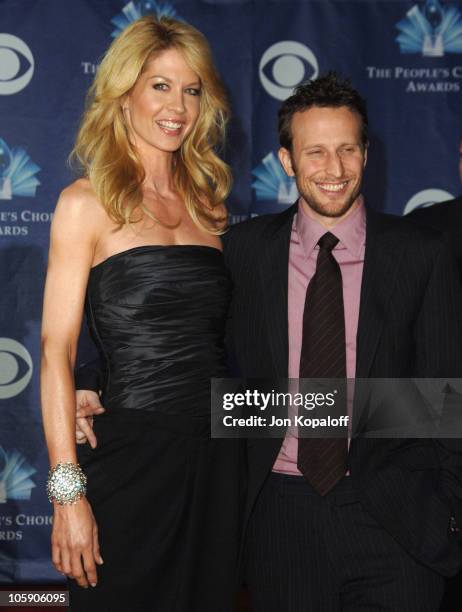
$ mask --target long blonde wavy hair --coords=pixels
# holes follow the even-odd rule
[[[86,105],[74,147],[70,156],[71,161],[77,161],[111,219],[120,226],[135,222],[135,211],[149,213],[143,205],[142,184],[145,178],[145,171],[130,140],[122,109],[122,99],[133,87],[149,61],[165,50],[173,48],[181,52],[189,66],[199,76],[201,83],[200,109],[197,121],[179,150],[174,153],[173,166],[174,185],[196,225],[212,234],[222,234],[226,219],[212,210],[224,202],[231,188],[231,173],[229,167],[217,154],[217,149],[224,141],[229,110],[223,85],[214,67],[210,48],[204,36],[189,24],[171,18],[146,16],[129,25],[110,46],[98,68],[94,81],[88,92]]]

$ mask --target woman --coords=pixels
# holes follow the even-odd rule
[[[51,467],[48,490],[54,509],[52,556],[56,568],[69,577],[71,610],[155,610],[161,612],[227,611],[233,609],[238,532],[237,447],[233,441],[211,440],[209,417],[210,377],[224,375],[223,329],[230,295],[230,281],[223,263],[220,238],[227,218],[223,203],[230,188],[230,171],[213,150],[224,134],[227,111],[224,93],[204,37],[191,26],[173,19],[145,17],[130,25],[111,45],[99,67],[73,152],[83,166],[84,177],[66,188],[60,196],[52,224],[49,264],[45,291],[42,338],[42,411]],[[99,442],[95,450],[86,445],[76,450],[73,369],[84,303],[90,329],[105,365],[104,403],[106,414],[95,417],[94,426]]]

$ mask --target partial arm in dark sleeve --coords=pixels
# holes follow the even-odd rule
[[[94,360],[83,364],[76,368],[75,368],[74,372],[75,386],[76,390],[90,390],[98,392],[103,388],[104,372],[100,359],[98,358]]]

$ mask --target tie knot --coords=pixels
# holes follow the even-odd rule
[[[321,250],[322,249],[326,250],[330,253],[335,247],[338,244],[339,240],[336,236],[329,232],[327,232],[319,239],[318,244]]]

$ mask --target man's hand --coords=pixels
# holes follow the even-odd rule
[[[76,390],[76,440],[77,444],[83,444],[88,441],[93,449],[97,446],[97,440],[93,430],[93,416],[103,413],[105,409],[101,405],[99,397],[96,392],[88,390]]]

